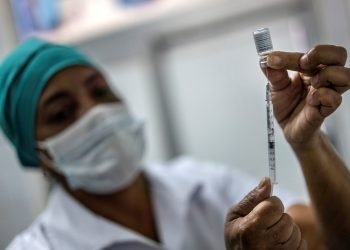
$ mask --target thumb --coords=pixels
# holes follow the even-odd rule
[[[228,222],[236,219],[240,217],[243,217],[250,213],[259,203],[268,198],[271,196],[271,192],[272,188],[270,179],[268,177],[264,177],[260,182],[258,186],[247,194],[238,204],[231,208],[229,212],[228,211],[227,220]]]

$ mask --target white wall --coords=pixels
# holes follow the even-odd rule
[[[4,249],[11,239],[19,232],[23,231],[42,210],[45,204],[45,199],[47,191],[47,187],[44,182],[41,173],[37,171],[26,171],[21,168],[18,163],[15,154],[13,150],[5,140],[2,134],[0,134],[0,169],[1,167],[0,183],[0,249]]]
[[[14,24],[12,18],[9,1],[5,0],[6,1],[0,1],[0,53],[0,57],[4,55],[4,54],[12,49],[15,45],[17,41],[16,33]]]
[[[14,152],[0,131],[0,167],[1,171],[0,178],[0,249],[4,249],[15,235],[24,230],[42,210],[45,205],[46,194],[47,188],[40,171],[26,171],[21,168],[18,163]],[[0,1],[0,62],[3,55],[9,52],[15,45],[17,40],[13,23],[9,9],[9,2],[7,1]]]

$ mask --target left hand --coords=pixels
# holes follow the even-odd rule
[[[299,228],[290,216],[284,212],[284,207],[280,199],[275,196],[271,197],[271,191],[272,189],[271,182],[268,178],[264,178],[257,187],[250,192],[237,204],[230,209],[227,215],[225,226],[225,242],[227,250],[280,250],[284,249],[293,250],[298,250],[307,249]]]
[[[347,51],[342,47],[327,45],[318,45],[306,53],[296,53],[275,51],[270,53],[268,57],[268,68],[263,70],[271,84],[272,98],[275,117],[282,128],[287,141],[293,146],[306,146],[311,144],[319,133],[322,124],[325,118],[335,111],[341,103],[341,95],[350,88],[350,69],[344,66],[347,59]],[[287,70],[297,71],[290,79]]]

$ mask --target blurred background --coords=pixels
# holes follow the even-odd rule
[[[114,87],[124,95],[135,113],[146,120],[148,143],[146,162],[164,162],[180,155],[187,155],[200,159],[221,163],[244,170],[256,178],[268,175],[266,135],[265,80],[258,66],[252,32],[261,27],[270,27],[275,50],[306,51],[318,43],[331,43],[344,46],[350,52],[350,1],[345,0],[122,0],[0,0],[0,59],[26,37],[36,35],[55,42],[72,44],[87,53],[99,63],[108,75]],[[40,171],[22,169],[6,139],[0,135],[0,249],[4,248],[16,234],[25,229],[44,208],[47,196],[47,184]],[[286,188],[306,200],[307,194],[299,167],[289,147],[284,141],[281,131],[277,130],[276,141],[278,176],[279,186]],[[349,166],[350,164],[350,117],[348,113],[350,106],[350,97],[345,95],[342,107],[327,122],[325,129]]]

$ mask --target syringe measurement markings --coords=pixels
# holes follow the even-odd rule
[[[276,179],[275,150],[274,126],[272,110],[272,105],[270,88],[269,83],[268,83],[266,87],[266,104],[267,118],[268,140],[269,170],[269,174],[271,179],[273,183],[276,183]]]

